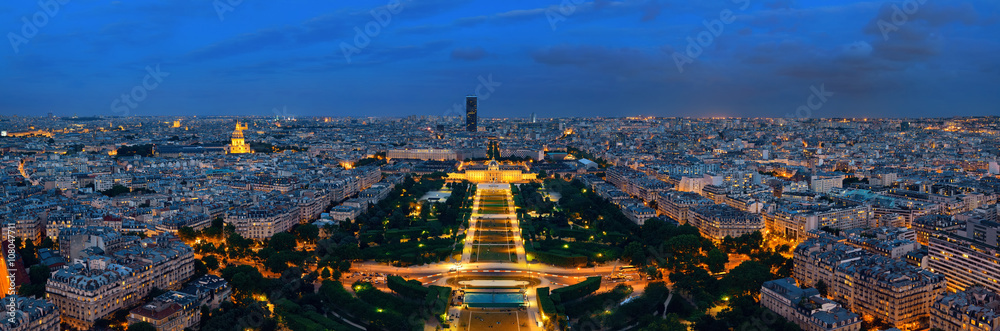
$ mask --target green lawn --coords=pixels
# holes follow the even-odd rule
[[[508,231],[479,231],[476,237],[476,244],[504,244],[509,243],[508,237],[512,236],[512,232]]]
[[[477,245],[473,251],[477,254],[475,260],[478,262],[517,262],[517,258],[513,246],[507,247],[509,246]]]

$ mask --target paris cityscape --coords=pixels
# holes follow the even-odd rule
[[[233,0],[109,2],[47,0],[3,5],[11,48],[0,64],[7,80],[0,82],[0,210],[5,266],[0,331],[374,330],[901,331],[1000,331],[1000,120],[999,101],[1000,4],[984,1],[751,1],[566,0],[549,3],[418,0],[301,4]]]

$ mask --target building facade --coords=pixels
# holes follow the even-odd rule
[[[951,293],[940,296],[933,304],[931,308],[930,327],[946,331],[991,331],[1000,330],[1000,295],[985,288],[976,286],[956,293]]]
[[[694,208],[689,211],[688,222],[699,229],[702,235],[713,240],[720,241],[728,236],[734,238],[757,231],[764,229],[764,221],[757,215],[743,211],[727,205],[707,205]]]
[[[862,320],[860,316],[844,308],[839,304],[828,299],[822,297],[817,289],[813,288],[802,289],[797,286],[793,277],[769,281],[762,284],[760,302],[762,306],[774,312],[799,326],[804,331],[860,331]]]
[[[45,300],[12,295],[1,298],[5,305],[13,303],[12,306],[5,307],[6,311],[0,319],[0,331],[60,331],[60,313],[58,308],[53,304]]]
[[[460,165],[458,173],[448,173],[448,180],[453,181],[467,181],[475,183],[523,183],[537,179],[537,173],[531,173],[526,165],[522,164],[502,164],[495,160],[490,160],[484,164],[475,162],[465,162]]]
[[[466,97],[466,130],[469,132],[478,132],[478,97],[474,95],[470,95]]]

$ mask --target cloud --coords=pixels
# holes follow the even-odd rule
[[[462,60],[469,61],[473,61],[481,59],[488,55],[486,51],[482,47],[478,47],[464,48],[457,48],[452,51],[451,56],[452,59]]]
[[[189,59],[197,61],[208,60],[244,54],[288,44],[291,40],[288,32],[294,28],[284,28],[282,29],[266,29],[251,33],[240,35],[236,37],[211,44],[188,54]]]
[[[764,7],[770,9],[788,9],[796,5],[795,0],[776,0],[772,1],[764,2]]]
[[[633,76],[653,70],[662,71],[668,62],[661,58],[657,58],[636,48],[612,48],[603,46],[585,45],[560,45],[538,50],[530,53],[533,60],[537,63],[555,67],[562,66],[571,66],[617,76],[624,77]]]

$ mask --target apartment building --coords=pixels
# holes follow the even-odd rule
[[[930,306],[937,295],[945,291],[946,285],[945,276],[908,264],[907,262],[867,252],[829,237],[817,237],[804,242],[795,249],[793,275],[803,284],[813,285],[820,280],[829,285],[829,298],[842,303],[856,313],[876,317],[900,327],[913,329],[926,328]]]
[[[1000,292],[1000,266],[997,262],[1000,251],[997,246],[951,233],[939,232],[929,237],[929,270],[935,272],[943,274],[948,281],[948,290],[955,292],[964,290],[978,285],[983,286],[994,292]]]
[[[806,239],[808,231],[825,227],[844,230],[849,229],[865,227],[873,214],[870,206],[855,204],[842,204],[811,202],[801,202],[782,199],[776,203],[769,206],[762,215],[768,228],[773,232],[796,242],[800,242]]]
[[[237,233],[246,238],[261,240],[269,238],[275,234],[289,230],[292,226],[299,223],[299,214],[298,207],[271,201],[259,204],[246,208],[233,210],[229,212],[224,220],[228,224],[232,224],[235,228]]]
[[[197,327],[201,320],[201,312],[198,297],[190,294],[174,291],[170,291],[155,298],[151,301],[130,311],[128,318],[128,325],[143,322],[150,323],[159,331],[182,331],[186,329]]]
[[[912,228],[916,233],[916,241],[924,245],[929,245],[929,240],[932,235],[940,231],[953,232],[965,228],[965,222],[954,219],[952,215],[933,214],[917,217],[912,223]]]
[[[10,295],[2,298],[5,305],[12,304],[6,307],[6,311],[2,319],[0,319],[0,331],[60,331],[60,313],[58,308],[53,304],[45,300],[15,295]]]
[[[107,256],[95,255],[89,256],[54,272],[46,285],[46,298],[59,308],[63,323],[77,329],[90,329],[95,321],[123,308],[135,305],[154,288],[165,289],[176,289],[194,273],[193,249],[170,235],[162,235],[136,242]]]
[[[688,220],[688,214],[690,209],[695,207],[713,204],[713,201],[706,198],[696,193],[676,191],[671,190],[658,193],[656,201],[657,203],[657,208],[660,213],[682,224],[686,224]]]
[[[762,284],[760,302],[762,306],[774,312],[800,327],[803,331],[860,331],[862,321],[859,315],[854,313],[835,302],[822,297],[817,289],[813,288],[802,289],[797,286],[793,277],[769,281]]]
[[[115,263],[111,258],[104,257],[91,259],[83,263],[65,267],[53,273],[46,285],[46,299],[58,307],[61,315],[61,322],[66,324],[75,329],[86,330],[91,328],[96,320],[102,318],[127,305],[135,304],[144,294],[137,293],[135,288],[139,285],[133,274],[134,270]]]
[[[940,296],[931,307],[930,327],[946,331],[994,331],[1000,329],[1000,295],[983,287],[975,286],[956,293],[950,293]]]
[[[764,229],[764,221],[757,215],[740,210],[727,205],[705,205],[689,209],[688,222],[699,229],[702,235],[713,240],[720,241],[726,237],[737,237]]]

